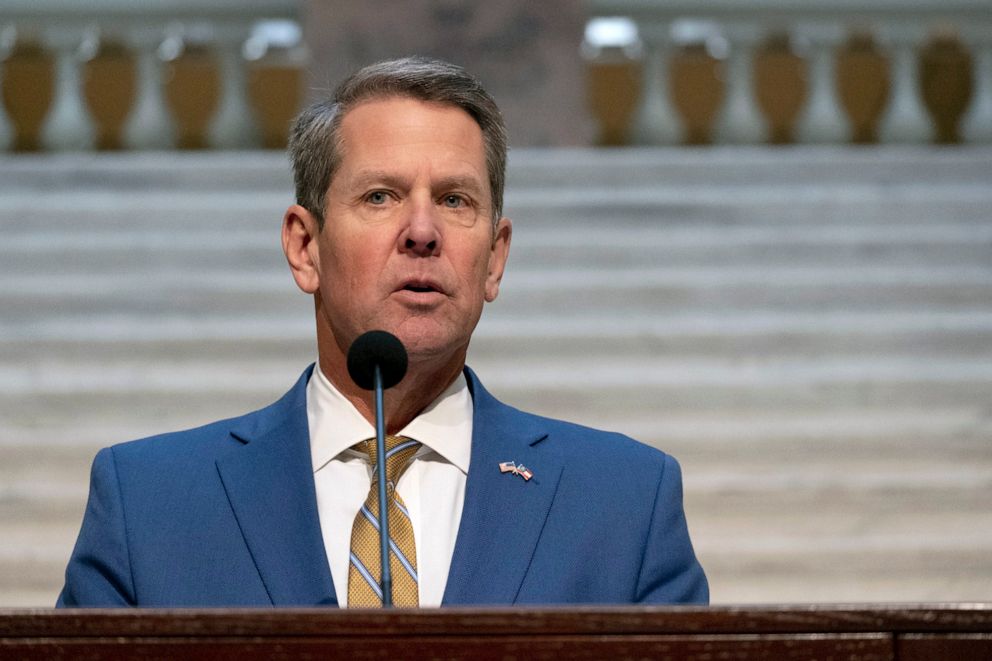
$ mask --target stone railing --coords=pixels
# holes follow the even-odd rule
[[[282,145],[289,121],[302,102],[306,52],[302,44],[298,16],[300,0],[85,0],[4,0],[0,7],[0,90],[0,149],[33,150],[199,147],[237,148]]]
[[[601,144],[627,144],[799,142],[992,142],[992,0],[584,0],[590,18],[583,47],[588,74],[590,106],[599,123]]]
[[[600,126],[601,144],[637,144],[797,142],[992,142],[992,0],[583,0],[589,19],[583,48],[591,108]],[[307,58],[298,26],[309,0],[1,0],[0,11],[0,150],[119,148],[236,148],[283,145],[289,121],[303,100]]]

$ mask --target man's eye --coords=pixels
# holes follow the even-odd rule
[[[375,191],[367,195],[367,201],[374,205],[380,205],[385,204],[388,200],[388,196],[386,192],[380,191]]]
[[[443,198],[443,202],[446,207],[451,208],[459,208],[464,206],[464,199],[460,196],[452,194],[451,195],[447,195]]]

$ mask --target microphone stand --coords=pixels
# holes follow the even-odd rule
[[[377,469],[379,508],[379,526],[380,546],[382,603],[384,608],[392,607],[392,582],[389,558],[389,539],[386,473],[385,420],[383,406],[384,393],[382,376],[379,364],[374,365],[374,402],[375,406]]]
[[[375,478],[378,482],[380,558],[380,585],[383,607],[393,607],[392,581],[390,566],[390,544],[388,514],[386,456],[386,428],[383,402],[384,390],[399,383],[407,372],[408,356],[400,340],[390,333],[380,330],[370,330],[353,341],[348,351],[347,364],[349,375],[360,388],[373,391],[377,456]]]

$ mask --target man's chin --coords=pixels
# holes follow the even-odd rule
[[[450,333],[429,324],[405,324],[393,332],[404,345],[411,363],[430,362],[452,358],[460,355],[463,361],[468,342],[462,338],[453,338]]]
[[[407,351],[408,357],[411,363],[441,359],[452,355],[458,353],[459,347],[457,344],[450,342],[438,341],[438,338],[409,338],[399,337]]]

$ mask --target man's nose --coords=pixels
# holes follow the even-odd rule
[[[411,209],[407,220],[407,224],[399,238],[401,251],[410,253],[417,256],[432,256],[439,253],[442,242],[442,237],[437,210],[430,199],[422,203],[415,204]]]

